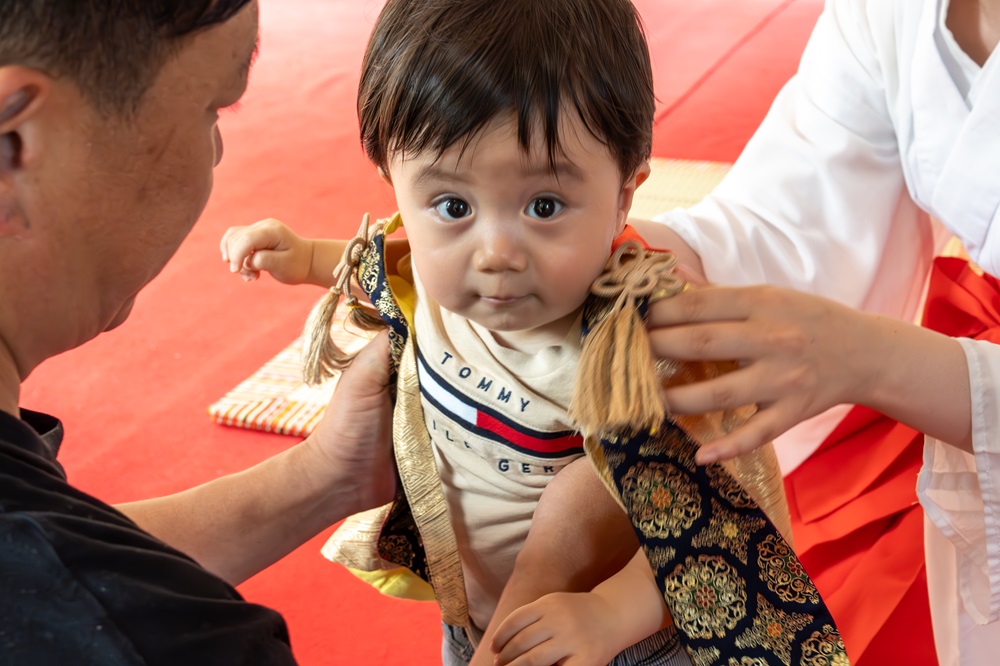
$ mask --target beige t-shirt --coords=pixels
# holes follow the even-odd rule
[[[422,404],[461,557],[471,618],[478,627],[486,628],[527,535],[532,516],[543,489],[560,469],[583,455],[583,440],[566,418],[580,353],[580,326],[578,321],[563,343],[529,355],[500,345],[490,331],[431,302],[414,274],[417,290],[415,325]]]

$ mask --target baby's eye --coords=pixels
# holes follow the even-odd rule
[[[562,210],[563,204],[555,199],[546,197],[538,197],[531,201],[525,212],[531,217],[542,219],[548,219],[552,217]]]
[[[463,218],[469,215],[471,211],[470,205],[465,201],[461,199],[452,197],[441,201],[435,205],[435,209],[439,215],[447,219],[453,219],[455,220]]]

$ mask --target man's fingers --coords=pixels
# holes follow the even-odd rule
[[[342,386],[356,384],[354,388],[342,389],[346,392],[359,398],[374,395],[382,394],[389,383],[389,350],[388,335],[387,331],[382,331],[369,342],[358,354],[340,379],[336,390],[340,391]]]

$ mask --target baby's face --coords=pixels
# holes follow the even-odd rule
[[[526,154],[517,140],[514,123],[505,119],[493,122],[462,151],[463,140],[452,146],[437,160],[433,151],[393,156],[388,170],[410,244],[414,265],[429,297],[446,309],[463,316],[494,332],[502,343],[530,350],[541,341],[559,342],[565,337],[588,293],[590,285],[601,272],[609,256],[613,239],[622,231],[638,179],[633,175],[623,186],[618,166],[605,146],[588,132],[575,113],[560,117],[561,150],[555,175],[551,172],[543,138],[533,137],[531,154]]]

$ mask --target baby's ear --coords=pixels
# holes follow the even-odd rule
[[[648,161],[644,160],[624,182],[620,194],[618,216],[618,226],[617,233],[621,233],[627,220],[633,202],[635,191],[650,176],[650,167]]]
[[[648,160],[644,160],[637,168],[634,174],[634,187],[636,188],[641,185],[647,180],[651,173],[651,168]]]
[[[381,167],[377,167],[377,171],[379,175],[379,177],[391,187],[393,186],[392,180],[388,170]]]

